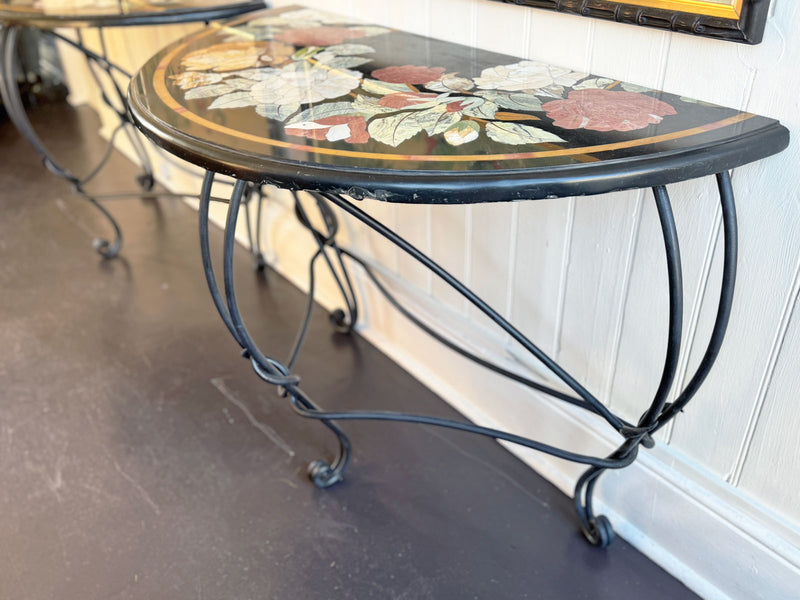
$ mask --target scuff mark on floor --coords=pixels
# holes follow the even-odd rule
[[[124,471],[122,469],[116,460],[112,460],[113,464],[117,472],[134,487],[145,502],[152,508],[156,515],[161,515],[160,507],[156,504],[144,488],[132,477]]]
[[[252,425],[262,433],[290,457],[294,457],[295,453],[293,449],[270,427],[256,419],[244,403],[239,399],[235,395],[226,385],[222,378],[212,378],[210,381],[226,399],[242,411]]]

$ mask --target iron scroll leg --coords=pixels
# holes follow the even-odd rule
[[[339,219],[324,196],[315,192],[307,192],[313,198],[325,228],[324,233],[313,226],[297,192],[293,191],[295,203],[295,214],[299,222],[310,231],[318,246],[318,251],[312,260],[311,269],[311,280],[312,288],[309,293],[309,297],[313,299],[313,263],[320,255],[324,259],[342,297],[346,309],[334,309],[329,316],[331,323],[338,332],[347,334],[352,332],[358,319],[358,304],[351,277],[343,259],[345,251],[337,245],[336,239],[339,229]],[[333,252],[335,261],[328,254],[328,248]]]
[[[516,328],[470,289],[434,261],[387,227],[339,195],[331,193],[322,193],[326,199],[363,223],[419,262],[465,298],[541,363],[577,395],[568,399],[561,394],[544,386],[531,386],[552,396],[565,400],[592,412],[604,419],[618,432],[628,429],[630,425],[615,415],[571,375]],[[537,444],[529,447],[549,452],[554,448]],[[513,436],[517,440],[501,437],[520,444],[521,436]],[[568,453],[558,452],[559,456],[566,458]],[[470,357],[470,353],[459,351],[465,356]],[[502,373],[503,369],[491,368],[496,371]],[[518,381],[528,384],[525,379]],[[598,462],[606,462],[603,458]],[[595,464],[591,461],[586,464]]]
[[[263,190],[263,186],[257,184],[249,183],[246,188],[243,199],[245,210],[246,228],[255,270],[264,273],[267,264],[262,251],[261,240],[261,221],[263,204],[265,200],[265,195]],[[256,215],[255,226],[252,224],[251,211],[251,203],[256,201]]]
[[[114,76],[114,66],[109,62],[104,29],[98,26],[98,32],[101,49],[100,56],[87,52],[85,48],[80,29],[75,29],[78,40],[77,48],[83,51],[88,69],[101,95],[102,101],[116,114],[119,121],[118,129],[123,129],[126,135],[143,171],[135,178],[142,191],[151,191],[155,184],[155,179],[150,158],[141,140],[137,135],[127,109],[127,101],[124,93]],[[96,69],[100,69],[113,88],[116,101],[111,101]],[[92,175],[100,171],[101,163]],[[83,183],[87,182],[91,177],[84,178]]]
[[[93,241],[94,248],[105,258],[114,258],[118,253],[122,243],[122,236],[120,227],[109,211],[100,205],[98,201],[85,191],[82,186],[86,179],[82,180],[58,164],[35,132],[27,116],[17,85],[17,67],[16,60],[18,40],[20,28],[12,25],[3,27],[0,31],[0,52],[2,52],[2,66],[0,78],[0,91],[8,116],[17,129],[41,157],[47,169],[54,174],[67,180],[72,184],[76,192],[96,208],[108,221],[114,230],[114,238],[110,241],[98,238]],[[93,177],[111,153],[106,153],[98,166],[92,171],[88,178]]]
[[[199,226],[201,252],[205,275],[213,301],[224,323],[243,351],[243,356],[248,359],[257,375],[266,382],[277,386],[280,394],[288,397],[295,410],[316,413],[323,412],[299,389],[299,378],[290,375],[289,368],[262,353],[251,337],[241,316],[235,294],[233,271],[233,256],[235,245],[235,228],[247,184],[239,180],[234,187],[228,209],[223,250],[223,275],[224,295],[220,292],[211,258],[209,240],[209,206],[214,173],[209,171],[205,176],[200,197]],[[342,480],[351,455],[351,443],[339,427],[325,417],[321,421],[336,435],[338,443],[337,455],[331,461],[315,460],[309,464],[308,473],[311,480],[318,488],[327,488]],[[304,321],[302,329],[308,325]]]
[[[670,291],[670,334],[664,371],[659,389],[650,408],[641,418],[637,432],[648,432],[638,440],[631,438],[616,451],[615,456],[619,457],[630,456],[633,463],[640,444],[650,448],[654,443],[651,436],[679,413],[694,396],[710,371],[720,351],[731,313],[737,269],[738,235],[734,197],[729,172],[723,172],[716,175],[718,185],[723,224],[724,244],[723,269],[719,302],[714,326],[703,359],[687,385],[672,403],[664,402],[674,380],[674,363],[680,343],[678,330],[674,321],[680,317],[678,291],[680,272],[673,274],[674,267],[669,267]],[[613,531],[605,516],[595,516],[592,507],[593,490],[604,468],[591,467],[581,477],[575,487],[575,505],[585,537],[594,545],[605,547],[613,538]],[[655,193],[664,232],[668,266],[679,260],[674,224],[665,223],[664,217],[669,206],[666,191],[655,188]]]
[[[606,459],[578,460],[592,466],[580,480],[576,492],[576,508],[588,540],[597,545],[606,545],[613,540],[613,531],[607,518],[601,516],[595,517],[592,511],[591,498],[597,478],[606,468],[624,468],[636,459],[639,444],[648,444],[652,442],[647,427],[653,419],[650,414],[662,410],[675,375],[681,337],[682,315],[682,287],[680,258],[674,221],[666,190],[662,188],[656,190],[656,199],[668,254],[668,268],[670,284],[670,329],[667,355],[660,385],[651,408],[638,426],[625,423],[615,416],[562,368],[466,287],[404,240],[370,217],[335,194],[324,194],[328,199],[378,232],[418,260],[452,286],[537,358],[584,400],[582,406],[605,418],[625,439],[621,446]],[[567,453],[539,445],[538,449],[557,456],[566,457]],[[513,440],[529,447],[538,447],[532,440]],[[495,435],[499,439],[510,439],[505,435]],[[568,460],[576,460],[574,455]]]
[[[316,264],[319,258],[323,257],[347,306],[348,313],[341,309],[335,309],[329,315],[330,322],[339,333],[350,334],[357,320],[358,310],[357,301],[348,270],[343,260],[344,251],[335,243],[335,237],[338,230],[338,219],[323,198],[317,197],[317,204],[327,232],[323,233],[313,226],[295,191],[295,214],[302,225],[310,231],[317,244],[318,248],[309,262],[309,286],[304,318],[286,362],[287,368],[292,369],[305,341],[314,305],[316,285]],[[340,273],[336,268],[328,253],[329,248],[333,249],[340,268]]]
[[[670,312],[667,350],[660,383],[652,403],[636,425],[627,423],[599,409],[585,390],[517,331],[437,265],[385,227],[335,194],[324,194],[327,198],[410,254],[446,281],[526,348],[578,394],[579,398],[568,397],[521,379],[516,380],[563,401],[578,405],[605,418],[626,440],[607,458],[569,457],[567,452],[541,445],[527,439],[513,439],[503,432],[478,431],[478,427],[462,428],[469,431],[515,442],[556,456],[591,465],[577,483],[575,493],[575,504],[582,528],[588,540],[597,546],[605,546],[613,540],[614,534],[607,518],[593,513],[592,498],[598,477],[607,469],[624,468],[635,461],[640,445],[651,448],[654,444],[651,435],[686,404],[708,374],[721,345],[730,312],[736,263],[736,223],[730,179],[727,173],[717,175],[720,188],[725,236],[725,262],[719,312],[704,360],[686,388],[674,403],[666,403],[675,379],[681,342],[683,301],[681,266],[677,233],[666,189],[662,187],[654,188],[654,192],[666,248],[670,298]],[[327,418],[359,418],[403,420],[447,426],[452,424],[435,423],[407,415],[392,415],[328,413]],[[454,345],[448,344],[453,349],[499,373],[503,370],[474,357]],[[410,312],[400,307],[401,312],[420,325]],[[367,274],[380,286],[367,267]],[[422,325],[425,330],[431,332],[430,328]]]
[[[219,312],[229,330],[242,347],[256,372],[263,380],[279,387],[283,395],[288,396],[295,411],[302,416],[323,421],[339,438],[339,454],[332,463],[312,463],[309,472],[316,485],[325,487],[339,480],[349,458],[350,446],[348,440],[332,422],[338,420],[372,420],[415,423],[444,427],[512,442],[568,460],[600,468],[621,468],[633,462],[638,445],[646,436],[646,432],[636,433],[636,427],[615,417],[572,377],[483,301],[439,266],[401,238],[342,198],[331,194],[321,194],[324,198],[360,219],[426,265],[435,273],[443,278],[547,365],[581,397],[576,402],[607,420],[618,431],[627,437],[626,448],[608,458],[595,457],[575,453],[507,432],[458,421],[420,415],[387,411],[353,411],[329,412],[320,410],[298,387],[299,379],[291,375],[289,368],[262,354],[247,332],[237,306],[233,285],[233,266],[234,230],[246,183],[237,182],[230,202],[226,227],[224,259],[224,299],[217,286],[208,249],[208,205],[213,174],[207,174],[201,200],[200,229],[203,260],[210,291]],[[326,248],[323,244],[312,261],[312,265]],[[325,233],[317,232],[318,240],[324,242]],[[298,210],[302,221],[304,213],[301,206]]]
[[[233,289],[232,256],[236,218],[246,184],[237,182],[229,207],[225,239],[224,266],[225,298],[218,291],[208,249],[208,205],[213,174],[207,174],[202,196],[200,224],[203,261],[212,297],[223,320],[250,360],[257,374],[265,381],[279,387],[283,395],[288,397],[295,411],[302,416],[323,421],[339,438],[339,455],[331,463],[317,462],[310,464],[309,473],[318,487],[326,487],[339,480],[350,456],[350,446],[347,439],[333,422],[339,420],[369,420],[416,423],[448,428],[508,441],[561,458],[590,466],[577,483],[575,494],[575,506],[587,540],[599,546],[606,546],[615,536],[607,518],[593,513],[592,498],[597,481],[605,470],[623,468],[636,461],[639,446],[652,447],[651,434],[666,423],[690,400],[707,375],[719,351],[730,314],[736,265],[736,223],[730,179],[727,173],[718,174],[725,236],[725,252],[722,289],[716,322],[703,360],[685,388],[673,403],[666,402],[674,382],[681,339],[683,300],[680,255],[676,229],[667,193],[663,187],[653,188],[666,248],[670,313],[666,356],[659,386],[651,404],[637,424],[628,423],[613,415],[564,370],[472,292],[438,265],[394,233],[343,198],[333,194],[321,194],[324,198],[363,222],[418,260],[447,282],[542,362],[579,396],[568,397],[543,387],[536,388],[557,398],[582,407],[604,418],[625,439],[617,450],[605,458],[578,454],[507,432],[458,421],[390,411],[352,411],[328,412],[320,410],[298,387],[299,379],[290,375],[292,356],[287,367],[263,355],[250,338],[239,313]],[[321,246],[311,262],[312,285],[314,262],[325,252],[325,234],[310,228]],[[355,258],[351,253],[341,250],[337,254]],[[305,214],[301,206],[298,210],[302,223]]]
[[[650,434],[664,408],[677,371],[682,335],[683,305],[683,290],[681,260],[677,231],[668,194],[665,187],[659,186],[653,189],[665,246],[669,292],[669,320],[666,356],[660,382],[650,406],[640,419],[638,425],[621,432],[628,437],[612,456],[621,460],[634,461],[640,444],[651,447],[654,443]],[[607,518],[601,515],[595,517],[593,509],[593,493],[598,480],[606,468],[590,467],[579,479],[575,488],[574,497],[576,510],[584,536],[592,544],[601,547],[607,546],[614,539],[614,532]]]
[[[665,407],[654,428],[654,432],[664,426],[681,411],[695,395],[708,375],[721,349],[731,314],[735,288],[738,256],[738,229],[734,195],[729,172],[723,172],[716,175],[720,197],[724,242],[723,268],[720,294],[715,321],[706,350],[696,371],[676,400]]]

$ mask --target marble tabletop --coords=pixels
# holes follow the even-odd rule
[[[541,62],[472,48],[295,6],[250,14],[222,26],[214,25],[179,40],[149,60],[132,81],[128,97],[135,122],[154,142],[198,165],[245,179],[400,202],[476,202],[603,193],[619,189],[660,185],[721,172],[777,153],[788,145],[788,131],[775,120],[601,76]]]

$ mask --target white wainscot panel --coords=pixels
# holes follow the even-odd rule
[[[512,285],[513,275],[509,261],[514,243],[512,232],[517,230],[514,222],[516,210],[513,203],[486,203],[472,206],[472,218],[470,286],[477,295],[502,316],[507,316],[509,286]],[[476,308],[470,306],[469,313],[474,322],[491,329],[495,325]]]
[[[754,69],[750,99],[746,107],[750,111],[780,119],[794,135],[789,148],[779,155],[736,170],[733,178],[740,228],[740,253],[737,288],[729,331],[715,368],[698,394],[690,418],[679,417],[675,422],[672,443],[722,477],[736,484],[766,396],[772,369],[781,350],[780,339],[788,317],[787,309],[800,253],[800,191],[797,181],[797,166],[800,162],[800,113],[796,91],[800,83],[800,46],[796,43],[781,44],[781,39],[792,40],[800,37],[800,24],[796,3],[777,4],[775,19],[765,43],[781,46],[784,50],[755,55],[747,49],[732,48],[728,57],[734,74],[741,68]],[[708,329],[717,297],[711,296],[705,303],[700,325]],[[772,56],[773,60],[764,60],[763,56]]]
[[[659,89],[662,85],[667,52],[669,47],[670,34],[663,32],[654,32],[648,29],[631,27],[625,24],[603,21],[598,21],[595,25],[591,55],[590,71],[594,74]]]
[[[583,19],[570,15],[541,10],[531,10],[530,21],[530,39],[528,55],[532,58],[554,64],[588,71],[590,62],[590,49],[592,45],[596,21],[592,19]]]
[[[789,517],[800,532],[800,508],[797,501],[800,496],[800,438],[798,434],[800,427],[800,403],[796,402],[800,394],[800,371],[797,366],[800,353],[800,305],[795,304],[794,312],[757,425],[749,450],[744,460],[740,483],[740,488],[754,496],[773,509]]]
[[[431,207],[431,248],[432,258],[452,275],[462,283],[466,283],[468,275],[468,245],[469,219],[471,215],[471,210],[468,206],[460,205],[436,205]],[[434,297],[455,311],[462,313],[466,312],[466,299],[437,276],[432,282],[432,292]]]
[[[426,36],[430,34],[430,4],[431,0],[407,0],[399,3],[392,2],[388,3],[389,19],[392,27]]]
[[[352,17],[376,24],[385,25],[389,23],[389,3],[383,2],[376,2],[373,0],[350,0],[351,4],[350,13]]]
[[[485,2],[479,2],[477,6],[477,45],[485,49],[514,56],[525,56],[528,45],[528,38],[530,11],[525,8],[509,4],[504,4]]]
[[[621,310],[630,266],[638,216],[637,206],[640,192],[632,191],[576,199],[564,304],[562,332],[557,360],[577,379],[601,400],[606,401],[614,363],[614,352],[621,325]]]
[[[426,255],[430,255],[430,221],[429,217],[430,209],[427,205],[404,204],[397,206],[395,210],[396,220],[396,232],[408,242]],[[425,291],[430,291],[431,275],[429,271],[415,259],[403,251],[398,251],[398,273],[411,284]]]
[[[431,34],[437,38],[461,44],[474,45],[476,26],[476,0],[431,0],[430,11]]]
[[[636,421],[652,400],[659,383],[665,358],[669,315],[667,275],[664,242],[653,194],[650,190],[642,190],[642,210],[630,280],[628,284],[610,403],[613,409],[629,420]],[[693,341],[705,347],[707,335],[695,336],[702,295],[712,260],[716,239],[719,200],[714,178],[689,182],[669,187],[679,238],[683,270],[684,302],[682,358],[676,380],[675,389],[680,387],[687,368],[687,353]],[[713,295],[717,293],[718,283],[712,283]]]
[[[519,212],[514,270],[515,274],[511,313],[512,323],[534,343],[551,356],[555,356],[560,328],[570,237],[575,202],[571,198],[522,202],[519,207]]]

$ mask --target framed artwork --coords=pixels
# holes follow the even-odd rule
[[[619,22],[664,29],[718,39],[757,45],[762,39],[769,8],[769,0],[631,0],[619,1],[597,0],[494,0],[504,2],[610,20]]]

